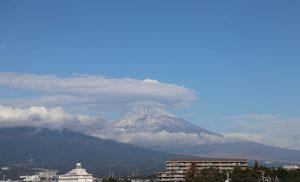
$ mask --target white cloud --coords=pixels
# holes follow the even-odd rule
[[[44,127],[56,129],[67,128],[73,129],[79,131],[89,132],[92,130],[96,130],[103,129],[106,125],[105,120],[101,118],[88,116],[89,115],[73,115],[64,111],[63,109],[59,107],[47,109],[47,108],[41,106],[39,107],[30,107],[26,109],[6,107],[0,105],[0,126],[3,127],[29,126],[34,127]]]
[[[232,116],[225,118],[226,122],[229,126],[237,132],[232,132],[226,133],[223,135],[233,137],[237,137],[264,144],[279,147],[281,147],[300,150],[300,134],[299,130],[300,126],[300,118],[296,117],[290,117],[290,118],[273,115],[265,115],[252,114],[248,115]]]
[[[69,109],[96,111],[109,109],[114,110],[121,109],[138,102],[156,102],[167,107],[175,108],[189,106],[196,98],[194,92],[182,86],[172,84],[162,83],[156,80],[146,79],[147,80],[142,80],[127,78],[113,79],[90,75],[86,75],[67,77],[60,77],[53,75],[39,75],[29,74],[7,73],[0,73],[0,86],[6,88],[23,91],[27,93],[31,93],[30,97],[26,97],[15,99],[2,99],[1,101],[2,105],[11,105],[21,107],[29,107],[33,105],[40,105],[52,107],[59,106]]]
[[[146,79],[141,82],[145,83],[149,83],[158,84],[160,83],[158,80]]]
[[[238,122],[243,121],[272,121],[281,117],[276,115],[262,114],[250,114],[246,115],[242,115],[230,116],[223,118],[226,119],[234,121],[240,121]]]
[[[247,141],[251,141],[261,143],[263,143],[265,137],[266,139],[267,135],[268,134],[256,133],[241,133],[235,132],[237,133],[227,133],[223,134],[224,136],[231,137],[236,137]]]
[[[101,138],[110,139],[118,141],[124,143],[130,143],[140,145],[178,145],[182,144],[189,145],[196,145],[210,143],[223,143],[231,141],[235,141],[240,140],[231,136],[225,137],[216,135],[212,135],[203,133],[201,134],[191,133],[179,132],[173,133],[165,131],[153,132],[132,132],[122,129],[113,129],[105,132],[105,130],[92,132],[91,135]]]

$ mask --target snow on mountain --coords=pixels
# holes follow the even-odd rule
[[[137,105],[130,110],[126,115],[108,127],[104,130],[88,133],[96,137],[115,140],[124,143],[129,143],[134,144],[139,146],[184,145],[196,145],[208,143],[223,143],[233,139],[231,139],[204,129],[194,124],[188,122],[156,106],[148,105]]]
[[[174,115],[160,108],[154,106],[148,105],[139,105],[132,108],[125,116],[111,126],[114,129],[120,129],[125,130],[129,132],[151,132],[153,133],[162,131],[166,131],[170,133],[176,133],[180,132],[200,134],[201,133],[213,135],[219,135],[212,132],[204,129],[196,125],[177,117]]]

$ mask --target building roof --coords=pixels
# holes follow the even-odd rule
[[[223,162],[238,161],[246,162],[249,160],[245,159],[237,159],[221,158],[197,158],[195,159],[171,159],[166,161],[169,162],[199,162],[197,161],[202,162],[210,161],[215,162],[221,161]]]

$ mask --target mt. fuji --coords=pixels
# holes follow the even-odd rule
[[[213,135],[218,135],[218,134],[211,132],[189,122],[177,117],[174,115],[160,108],[154,106],[148,105],[140,105],[136,106],[131,110],[122,118],[111,126],[115,129],[122,129],[131,132],[157,132],[166,131],[170,133],[176,133],[180,132],[200,134],[201,133]]]
[[[237,138],[228,137],[209,131],[176,116],[158,107],[149,105],[138,105],[133,108],[119,120],[113,123],[104,132],[93,135],[98,137],[116,140],[120,142],[129,143],[148,148],[158,150],[169,152],[207,157],[231,157],[245,158],[255,160],[268,160],[280,162],[291,162],[300,161],[300,151],[286,149],[269,146]]]

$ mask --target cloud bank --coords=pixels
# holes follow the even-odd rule
[[[241,140],[237,138],[229,136],[227,137],[202,133],[201,134],[181,132],[170,132],[166,131],[150,132],[132,132],[124,130],[117,129],[113,129],[113,130],[96,132],[90,133],[94,136],[101,138],[110,139],[118,141],[124,143],[128,143],[140,145],[194,145],[198,145],[210,143],[223,143]]]
[[[268,115],[251,114],[247,115],[232,116],[224,118],[227,122],[223,123],[228,125],[232,128],[233,132],[223,134],[229,137],[237,137],[243,139],[260,143],[273,146],[293,149],[300,150],[300,134],[299,130],[300,126],[300,118],[296,117],[285,117],[273,115]]]
[[[53,129],[57,129],[68,128],[73,129],[77,131],[81,131],[87,133],[92,131],[90,130],[98,130],[102,129],[107,125],[104,119],[81,114],[77,115],[73,115],[64,111],[61,107],[57,107],[48,109],[44,107],[30,107],[26,109],[6,107],[0,105],[0,127],[16,127],[21,126],[38,127],[44,127]]]
[[[17,74],[19,73],[0,73],[0,87],[8,89],[17,90],[27,94],[23,97],[22,97],[7,99],[2,98],[1,101],[2,105],[21,107],[28,107],[37,105],[51,107],[62,107],[65,109],[80,111],[85,110],[89,111],[106,110],[115,110],[127,108],[130,105],[140,102],[148,102],[157,103],[168,108],[180,108],[190,105],[196,98],[194,92],[186,88],[186,87],[173,84],[163,83],[156,80],[147,79],[143,80],[124,78],[114,79],[91,75],[83,75],[68,77],[61,77],[53,75]]]

